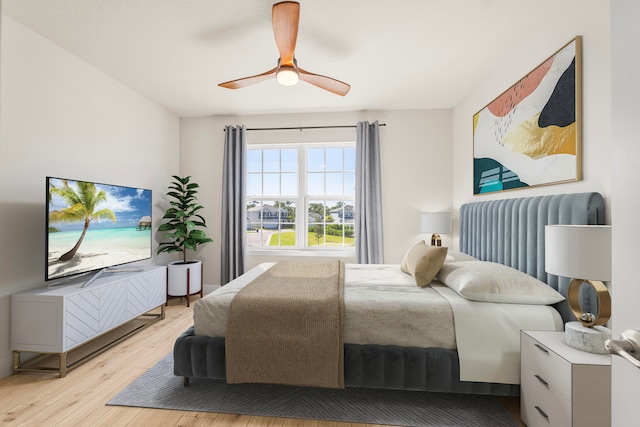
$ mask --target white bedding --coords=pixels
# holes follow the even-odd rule
[[[450,302],[454,312],[456,335],[460,368],[460,380],[465,381],[516,384],[520,384],[520,330],[563,330],[562,320],[558,312],[550,306],[538,305],[481,302],[471,301],[459,296],[455,291],[440,283],[432,283],[432,287]]]
[[[563,324],[559,312],[545,305],[498,304],[466,300],[439,282],[434,281],[431,286],[421,288],[416,285],[413,277],[401,271],[399,265],[391,264],[378,265],[346,264],[344,294],[345,311],[344,328],[344,342],[350,344],[369,344],[458,349],[462,381],[472,381],[519,384],[519,329],[562,330]],[[230,302],[238,291],[275,263],[263,263],[226,285],[197,301],[194,306],[194,318],[195,334],[216,337],[225,337]]]
[[[452,307],[445,299],[431,288],[417,288],[413,277],[400,271],[400,266],[393,264],[375,265],[345,264],[344,302],[345,306],[344,333],[344,342],[352,344],[373,344],[456,349]],[[224,337],[226,333],[229,304],[237,292],[257,276],[271,267],[275,263],[262,263],[236,279],[196,302],[194,306],[194,322],[196,335]]]

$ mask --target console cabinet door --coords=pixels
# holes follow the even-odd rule
[[[136,276],[128,279],[127,298],[127,302],[126,306],[128,317],[131,318],[138,316],[166,302],[166,269],[156,269],[145,274]]]
[[[83,343],[117,326],[126,321],[126,281],[112,282],[109,285],[87,290],[70,296],[66,299],[65,322],[65,342],[64,347],[65,351]]]

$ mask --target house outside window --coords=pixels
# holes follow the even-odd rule
[[[355,143],[306,143],[308,144],[249,145],[247,152],[247,202],[246,207],[248,248],[275,250],[290,249],[315,250],[354,249],[354,237],[355,173]]]

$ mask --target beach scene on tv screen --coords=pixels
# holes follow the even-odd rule
[[[50,178],[48,186],[48,253],[47,278],[52,279],[81,273],[149,258],[151,257],[151,223],[152,195],[150,190],[77,181]]]

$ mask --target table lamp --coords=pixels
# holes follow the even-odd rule
[[[611,331],[604,326],[611,316],[611,297],[603,281],[611,281],[611,226],[601,225],[546,225],[545,230],[545,272],[552,274],[572,278],[567,293],[567,300],[571,311],[578,321],[568,322],[565,326],[565,341],[569,346],[592,353],[608,353],[603,343],[611,337]],[[588,283],[595,291],[598,301],[598,312],[595,314],[583,311],[579,297],[580,289],[584,283]]]
[[[423,212],[421,215],[421,233],[432,233],[431,246],[442,246],[441,238],[439,233],[446,234],[452,233],[452,213],[448,212]]]

